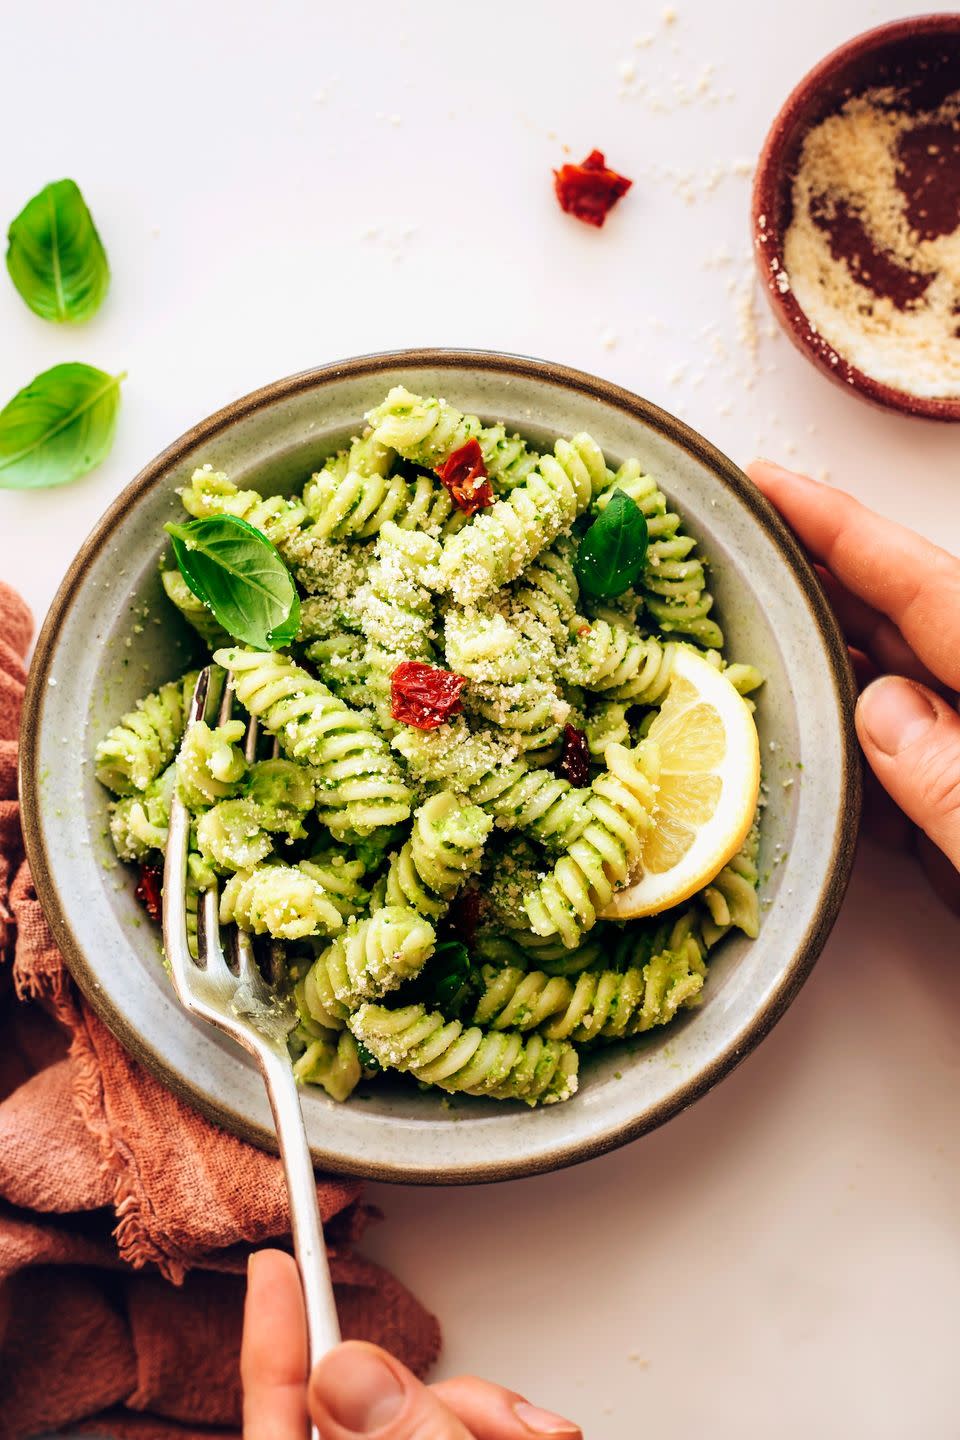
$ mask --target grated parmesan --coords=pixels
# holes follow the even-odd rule
[[[793,186],[793,216],[784,241],[784,267],[775,278],[781,294],[791,290],[812,328],[844,359],[877,381],[921,397],[960,397],[960,223],[943,234],[925,208],[928,195],[949,209],[960,149],[960,92],[948,97],[936,110],[907,111],[894,90],[876,88],[854,97],[807,134]],[[926,155],[918,186],[905,170],[904,155],[919,149]],[[838,243],[842,233],[863,236],[863,246]]]

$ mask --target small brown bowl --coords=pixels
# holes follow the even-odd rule
[[[758,163],[752,195],[752,223],[756,260],[771,306],[792,342],[830,378],[871,402],[910,415],[945,421],[960,421],[960,398],[935,398],[918,395],[881,382],[847,361],[814,329],[790,288],[782,288],[784,237],[793,216],[792,189],[803,143],[809,131],[855,95],[878,85],[904,89],[906,103],[930,109],[960,87],[960,13],[909,17],[860,34],[825,57],[794,89],[771,126]]]

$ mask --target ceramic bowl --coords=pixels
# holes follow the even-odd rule
[[[784,285],[783,239],[792,218],[792,188],[803,143],[809,131],[854,96],[876,86],[892,86],[906,94],[906,103],[934,109],[947,95],[960,90],[960,14],[916,16],[879,27],[855,37],[828,55],[799,82],[772,124],[758,162],[752,196],[753,243],[761,279],[774,312],[793,343],[831,379],[872,403],[909,415],[945,421],[960,421],[960,398],[927,398],[883,383],[846,361],[812,326],[788,285]],[[955,187],[960,152],[947,160]]]
[[[205,1114],[260,1145],[273,1144],[267,1105],[257,1073],[239,1048],[182,1013],[161,965],[158,935],[134,898],[134,875],[112,858],[106,831],[108,796],[94,778],[91,758],[97,740],[139,696],[184,669],[192,641],[162,596],[157,574],[165,521],[179,512],[176,492],[197,465],[209,461],[241,483],[271,492],[297,488],[326,455],[361,427],[363,414],[397,382],[517,428],[535,444],[588,428],[614,463],[636,453],[684,515],[713,562],[712,584],[733,655],[751,658],[768,677],[758,710],[769,799],[762,828],[763,926],[758,941],[729,940],[716,953],[703,1005],[666,1030],[587,1058],[575,1100],[540,1110],[457,1097],[454,1108],[412,1087],[372,1087],[369,1098],[338,1106],[319,1091],[303,1095],[307,1129],[316,1162],[332,1170],[419,1183],[491,1180],[549,1170],[601,1153],[658,1125],[702,1095],[754,1047],[783,1013],[809,972],[833,922],[848,878],[858,821],[859,769],[851,721],[853,686],[843,641],[813,574],[796,543],[765,500],[732,463],[680,421],[624,390],[582,373],[530,359],[458,351],[413,351],[355,359],[291,377],[249,395],[191,429],[142,471],[102,518],[69,569],[40,635],[26,697],[21,752],[24,825],[35,883],[59,944],[90,1003],[134,1055]]]

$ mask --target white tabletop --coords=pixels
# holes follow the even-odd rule
[[[791,85],[836,42],[898,13],[897,4],[815,0],[782,11],[763,0],[677,0],[675,19],[657,3],[490,0],[474,10],[438,0],[332,6],[309,0],[169,0],[162,6],[103,0],[94,8],[57,1],[8,8],[3,21],[1,218],[9,218],[46,181],[69,174],[84,188],[113,261],[113,289],[101,314],[82,331],[43,324],[0,280],[0,395],[5,399],[41,369],[70,358],[128,372],[116,449],[100,471],[59,492],[0,496],[0,570],[42,615],[80,539],[139,466],[194,421],[256,385],[323,361],[378,349],[431,344],[518,350],[569,363],[619,381],[681,415],[742,463],[758,452],[828,477],[960,551],[958,431],[872,411],[816,374],[775,330],[753,281],[747,233],[749,170],[768,124]],[[960,1066],[960,933],[904,861],[864,853],[841,919],[810,983],[763,1048],[695,1109],[620,1153],[562,1175],[465,1192],[375,1188],[389,1219],[369,1243],[442,1317],[447,1341],[440,1373],[486,1372],[581,1420],[590,1440],[797,1437],[944,1440],[957,1435],[955,1310],[960,1278],[955,1094]],[[601,233],[559,214],[549,172],[567,156],[578,159],[596,145],[636,184]]]

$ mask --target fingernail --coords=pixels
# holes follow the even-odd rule
[[[937,713],[922,689],[906,679],[895,676],[885,676],[871,683],[863,692],[858,703],[858,715],[867,734],[880,751],[889,756],[895,756],[914,743],[936,722]]]
[[[357,1435],[370,1435],[381,1429],[397,1416],[404,1404],[405,1392],[403,1385],[387,1362],[374,1347],[356,1343],[347,1343],[330,1352],[316,1367],[311,1378],[312,1395],[324,1405],[330,1417],[347,1431]]]
[[[523,1425],[535,1436],[573,1436],[579,1433],[578,1427],[567,1419],[521,1400],[514,1407],[514,1412]]]

